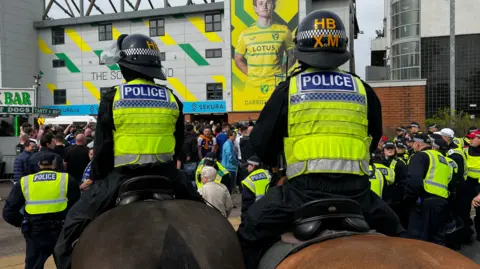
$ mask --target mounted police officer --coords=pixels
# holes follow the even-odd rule
[[[13,187],[5,204],[3,211],[3,217],[6,222],[16,227],[20,227],[26,241],[26,247],[25,268],[32,269],[43,269],[46,261],[53,252],[62,227],[63,222],[68,210],[80,198],[80,191],[76,180],[65,173],[56,172],[55,162],[56,154],[47,152],[40,156],[38,164],[40,172],[22,177]],[[25,215],[20,214],[20,210],[24,206]]]
[[[277,156],[283,151],[286,161],[286,174],[288,179],[283,185],[270,188],[263,198],[259,200],[250,207],[238,230],[238,235],[240,240],[247,269],[253,269],[258,264],[260,253],[291,227],[294,212],[305,203],[314,200],[332,197],[345,197],[353,199],[361,204],[367,221],[374,230],[390,235],[398,235],[404,231],[396,215],[383,201],[380,197],[370,190],[369,171],[370,156],[377,146],[382,134],[381,104],[371,87],[353,74],[338,69],[351,58],[351,53],[347,50],[348,40],[344,24],[336,14],[329,11],[321,10],[310,13],[300,24],[296,33],[294,53],[300,65],[283,83],[279,84],[262,111],[251,135],[251,142],[258,156],[264,164],[273,167],[277,166]]]
[[[154,175],[167,177],[173,181],[176,199],[202,200],[200,196],[177,168],[173,157],[183,154],[184,117],[182,113],[183,105],[170,89],[154,83],[154,79],[167,80],[161,68],[160,51],[155,41],[145,35],[133,34],[131,35],[121,35],[112,47],[104,52],[101,57],[106,64],[118,64],[127,83],[114,87],[102,95],[99,107],[95,141],[95,153],[91,164],[92,178],[96,182],[81,198],[68,214],[65,225],[55,250],[55,262],[59,269],[71,268],[72,245],[89,222],[99,215],[115,206],[119,186],[126,180],[136,176]]]

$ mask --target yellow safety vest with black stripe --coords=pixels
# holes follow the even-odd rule
[[[369,179],[371,184],[371,190],[377,194],[380,198],[382,198],[384,186],[384,176],[381,171],[378,170],[380,169],[375,169],[375,172],[373,173],[374,168],[370,165],[369,167],[370,175]]]
[[[429,165],[428,170],[424,179],[424,187],[425,191],[431,194],[439,196],[445,198],[449,197],[448,185],[451,180],[453,176],[454,170],[452,163],[456,163],[451,159],[444,156],[439,152],[434,150],[427,150],[422,152],[427,154],[429,158]]]
[[[115,165],[116,167],[121,165],[150,163],[171,161],[174,153],[175,145],[175,139],[174,134],[176,123],[180,113],[178,104],[172,92],[168,89],[143,79],[137,79],[116,87],[116,91],[113,104],[113,117],[115,129],[113,129]]]
[[[46,170],[48,171],[43,171],[20,178],[21,189],[26,202],[25,207],[25,211],[29,214],[33,215],[40,214],[56,213],[64,211],[67,207],[68,203],[67,195],[68,187],[68,175],[69,174]]]
[[[229,174],[229,171],[225,168],[224,168],[222,164],[218,162],[216,162],[217,168],[218,166],[216,177],[214,181],[215,182],[220,184],[224,175]],[[201,176],[201,172],[204,166],[204,159],[202,159],[197,167],[195,175],[196,181],[197,189],[199,189],[204,185],[202,184],[200,176]]]
[[[476,179],[478,179],[480,183],[480,156],[473,156],[469,154],[469,148],[465,148],[464,151],[467,161],[468,171],[467,176]]]
[[[261,198],[265,195],[267,189],[270,183],[271,179],[269,172],[263,169],[257,169],[251,173],[242,181],[242,185],[249,189],[251,192],[255,194],[256,200],[260,199]]]
[[[395,173],[393,169],[384,165],[385,164],[378,163],[374,163],[375,168],[381,172],[384,176],[387,183],[389,185],[393,184],[395,181]]]
[[[350,74],[339,71],[320,71],[310,68],[303,73],[291,78],[289,89],[288,116],[288,137],[284,139],[284,144],[287,167],[286,175],[290,179],[303,174],[316,173],[337,173],[361,175],[367,175],[370,157],[369,149],[372,138],[368,135],[367,102],[366,90],[361,80]]]
[[[467,179],[468,171],[467,159],[465,153],[461,150],[457,148],[455,149],[451,149],[447,152],[447,156],[451,156],[451,155],[456,153],[460,155],[461,155],[462,158],[464,162],[464,172],[463,176],[465,180]]]

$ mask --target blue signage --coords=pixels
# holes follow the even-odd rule
[[[226,102],[224,101],[200,101],[198,102],[183,102],[184,107],[183,108],[183,112],[186,114],[191,114],[212,113],[226,113]]]
[[[83,116],[93,114],[98,114],[98,104],[93,104],[89,105],[62,105],[44,106],[43,108],[57,109],[61,109],[60,116]]]

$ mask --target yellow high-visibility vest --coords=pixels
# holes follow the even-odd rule
[[[339,173],[361,175],[367,175],[370,156],[369,149],[371,142],[371,138],[368,134],[367,101],[366,90],[361,80],[354,76],[339,70],[333,71],[322,71],[311,68],[290,79],[288,110],[288,137],[284,139],[284,144],[287,167],[286,175],[290,179],[303,174],[314,173]]]
[[[255,194],[256,201],[257,200],[258,200],[264,196],[268,187],[270,183],[271,179],[269,172],[263,169],[257,169],[250,174],[242,181],[242,185],[249,189],[251,192]]]
[[[469,154],[469,148],[465,148],[464,151],[467,161],[468,172],[467,173],[468,177],[475,178],[473,179],[478,179],[480,183],[480,156],[473,156]]]
[[[116,91],[113,104],[113,117],[115,128],[113,131],[114,141],[114,145],[115,167],[130,164],[139,164],[171,161],[175,150],[175,139],[174,135],[176,123],[180,113],[178,104],[172,92],[168,89],[143,79],[137,79],[116,87]]]
[[[43,171],[23,177],[20,180],[21,188],[26,202],[25,209],[27,213],[32,215],[41,214],[56,213],[64,211],[67,207],[68,203],[67,195],[68,187],[68,175],[69,174],[46,170],[48,171]]]
[[[377,194],[380,198],[382,198],[384,186],[384,175],[377,169],[376,168],[374,174],[373,171],[374,168],[370,165],[369,167],[370,175],[369,179],[371,184],[371,190]]]
[[[229,174],[229,171],[225,168],[224,168],[222,164],[218,162],[216,162],[217,168],[218,166],[216,177],[214,181],[215,182],[219,184],[221,184],[222,179],[224,175]],[[197,189],[200,189],[203,185],[200,178],[201,172],[204,166],[204,159],[202,159],[197,167],[195,174]]]
[[[453,176],[454,167],[452,165],[453,160],[447,157],[443,156],[440,152],[433,150],[422,151],[427,154],[429,158],[429,165],[427,173],[424,179],[424,188],[426,192],[445,198],[449,197],[448,185],[451,180]]]

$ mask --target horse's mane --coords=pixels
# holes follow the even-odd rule
[[[169,225],[167,229],[165,234],[163,246],[163,250],[160,257],[160,261],[161,267],[158,269],[178,269],[179,257],[183,260],[184,268],[195,269],[201,269],[194,255],[192,250],[180,233],[173,226]]]

